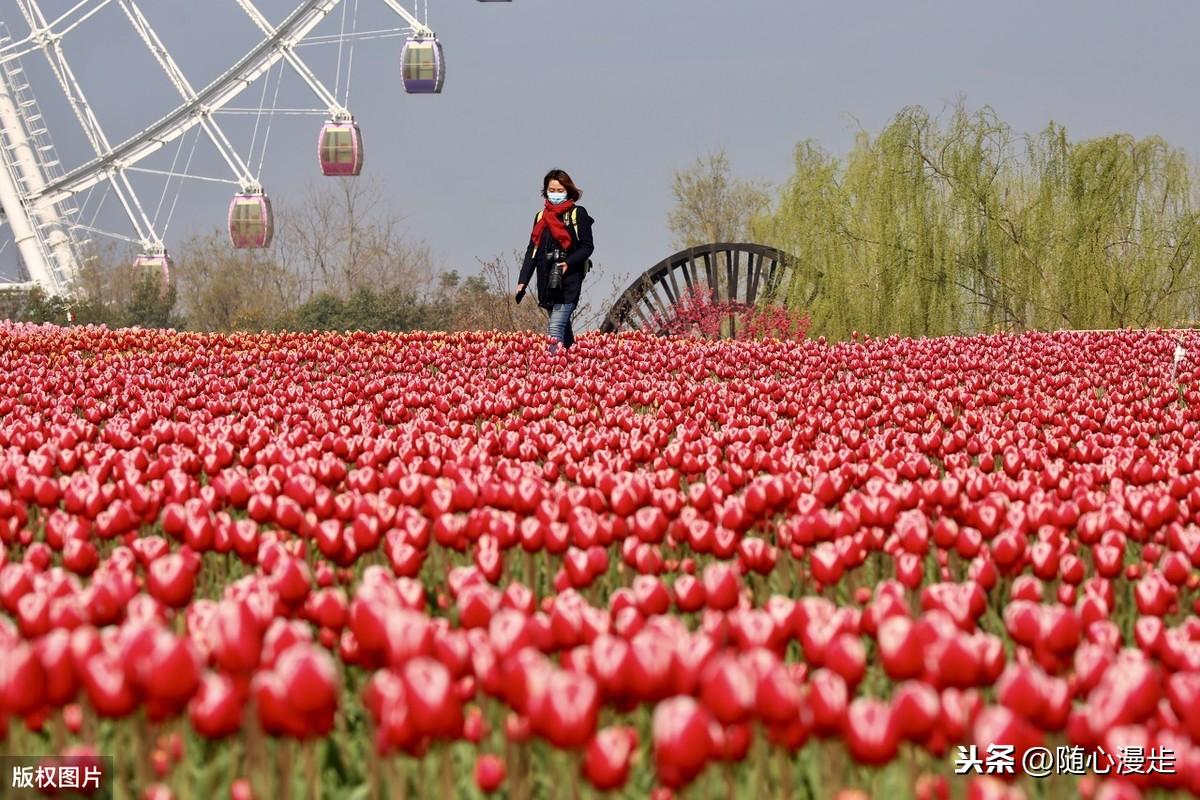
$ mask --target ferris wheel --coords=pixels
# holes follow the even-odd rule
[[[235,248],[267,248],[273,239],[274,219],[270,198],[252,161],[255,144],[239,149],[223,128],[222,113],[274,114],[279,109],[266,103],[266,84],[257,107],[232,108],[232,101],[278,65],[278,74],[290,69],[310,91],[325,119],[317,131],[316,166],[326,176],[357,176],[365,160],[363,134],[348,106],[354,42],[369,38],[402,38],[399,72],[406,94],[438,94],[445,83],[445,60],[442,44],[428,24],[428,0],[423,20],[418,17],[420,0],[412,0],[412,12],[397,0],[361,0],[381,3],[399,17],[396,27],[357,31],[359,0],[291,0],[298,4],[280,21],[272,24],[252,0],[232,0],[257,30],[257,43],[207,84],[197,89],[163,42],[137,0],[80,0],[50,20],[37,0],[12,0],[0,9],[0,18],[14,4],[29,33],[17,39],[0,20],[0,227],[0,253],[13,245],[20,270],[15,278],[0,277],[0,289],[39,286],[51,295],[72,295],[86,247],[97,235],[124,241],[137,248],[136,265],[168,279],[173,264],[162,239],[175,205],[165,203],[167,187],[175,186],[175,199],[187,180],[217,180],[233,186],[226,216],[230,240]],[[119,10],[178,95],[178,105],[121,142],[110,141],[65,54],[64,43],[81,34],[89,20],[106,8]],[[48,121],[41,110],[22,59],[40,52],[85,136],[91,156],[66,165],[57,156]],[[342,83],[342,47],[349,47],[345,94],[327,84],[302,56],[302,46],[319,44],[337,45],[337,83]],[[219,179],[189,173],[196,143],[203,137],[216,149],[227,175]],[[97,191],[117,198],[126,232],[98,228],[92,202]],[[142,202],[130,178],[135,173],[155,173],[166,181],[156,209]],[[174,147],[170,169],[151,170],[139,165],[158,151]],[[323,21],[339,17],[342,23],[337,33],[317,36],[314,32]],[[191,139],[191,153],[185,153],[186,139]]]

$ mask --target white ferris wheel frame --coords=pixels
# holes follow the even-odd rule
[[[199,125],[231,171],[241,192],[262,192],[262,185],[213,117],[282,59],[293,69],[321,102],[332,121],[352,121],[352,115],[300,57],[295,48],[344,0],[304,0],[277,25],[273,27],[250,0],[235,0],[265,37],[221,75],[198,91],[194,89],[134,0],[81,0],[54,20],[47,21],[37,0],[15,0],[31,31],[25,39],[0,45],[0,204],[31,282],[24,284],[0,283],[0,287],[40,285],[50,294],[71,295],[80,264],[73,229],[95,230],[70,221],[75,197],[107,180],[119,199],[136,237],[130,239],[146,253],[165,255],[165,247],[135,193],[126,173],[136,164]],[[62,51],[62,38],[97,12],[116,2],[183,100],[181,105],[114,147],[106,137]],[[41,118],[35,102],[20,84],[20,57],[41,50],[95,153],[93,159],[67,171],[50,169],[59,163],[40,154],[53,153],[44,127],[30,132],[29,120]],[[432,30],[396,0],[382,1],[404,20],[411,35],[422,38],[435,36]]]

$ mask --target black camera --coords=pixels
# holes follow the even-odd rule
[[[560,289],[562,285],[563,273],[563,269],[560,262],[563,260],[564,256],[561,250],[554,249],[548,253],[549,267],[549,272],[547,285],[550,290]]]

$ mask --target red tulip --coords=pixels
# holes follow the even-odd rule
[[[432,659],[420,656],[407,660],[401,672],[414,726],[423,734],[437,738],[453,738],[460,733],[463,723],[461,703],[452,690],[451,674],[443,665]]]
[[[705,568],[703,578],[707,607],[719,610],[726,610],[736,605],[740,587],[735,573],[727,565],[714,563]]]
[[[737,659],[728,655],[720,655],[708,662],[701,677],[701,697],[704,704],[717,720],[724,724],[728,725],[740,722],[747,718],[753,709],[755,700],[755,685],[751,676]]]
[[[898,751],[899,738],[892,710],[885,702],[861,697],[851,702],[846,713],[846,743],[853,758],[861,763],[875,765],[884,764],[893,759]]]
[[[246,673],[258,666],[262,650],[262,637],[256,619],[247,604],[232,600],[224,600],[218,604],[209,624],[207,634],[214,662],[219,668],[232,673]]]
[[[632,637],[630,641],[630,657],[629,676],[630,686],[636,697],[646,701],[654,701],[671,692],[674,649],[671,643],[661,635],[648,630],[643,630]]]
[[[0,656],[0,708],[15,715],[25,715],[37,710],[46,701],[47,677],[43,664],[34,648],[25,642],[19,642]]]
[[[281,678],[291,700],[299,711],[309,713],[335,707],[337,702],[336,692],[337,686],[336,668],[327,653],[310,645],[300,643],[292,646],[282,652],[274,668]]]
[[[637,733],[632,727],[610,727],[598,731],[588,744],[582,768],[584,777],[598,790],[609,791],[622,788],[628,780],[632,757],[637,745]]]
[[[950,791],[948,779],[942,775],[927,774],[918,777],[914,790],[915,800],[950,800]]]
[[[168,606],[175,608],[183,607],[192,599],[195,583],[194,573],[188,566],[185,557],[177,552],[160,557],[151,563],[148,572],[148,589],[153,597]]]
[[[210,738],[221,738],[235,733],[241,728],[243,700],[239,695],[232,678],[214,673],[207,673],[201,681],[199,690],[191,701],[189,708],[189,718],[194,729],[203,736]]]
[[[934,730],[941,714],[941,703],[938,693],[926,683],[919,681],[905,681],[897,686],[893,694],[891,702],[893,711],[892,718],[895,725],[897,735],[915,742],[924,741]]]
[[[815,732],[824,737],[841,733],[846,720],[846,713],[849,700],[846,684],[838,674],[823,668],[815,671],[812,675],[810,683],[810,691],[808,695],[809,705],[813,718]]]
[[[145,788],[141,795],[141,800],[173,800],[175,796],[172,790],[167,786],[163,784],[151,784]]]
[[[283,735],[301,739],[310,733],[305,715],[289,702],[286,686],[281,676],[273,670],[266,670],[256,674],[252,682],[255,704],[258,711],[260,723],[265,731],[273,735]]]
[[[676,696],[661,702],[655,708],[652,725],[655,764],[661,781],[669,787],[681,788],[691,782],[703,768],[713,751],[713,742],[710,730],[711,717],[693,698],[685,696]]]
[[[892,616],[880,623],[877,637],[881,661],[885,670],[890,677],[896,680],[901,680],[919,676],[924,668],[924,652],[911,620],[903,616]]]
[[[76,662],[82,683],[91,706],[100,716],[114,718],[125,717],[135,709],[138,699],[131,684],[118,660],[108,652],[99,652],[92,655],[81,663]]]
[[[1000,706],[992,706],[982,710],[976,719],[973,727],[975,743],[981,752],[986,752],[990,745],[1013,745],[1015,763],[1019,764],[1028,748],[1041,746],[1042,738],[1037,730],[1007,708]]]
[[[139,649],[132,654],[134,676],[137,687],[151,698],[173,709],[180,709],[198,688],[200,667],[198,658],[189,642],[161,629],[152,629],[144,647]]]
[[[495,792],[503,785],[506,775],[506,768],[503,760],[492,754],[483,754],[477,759],[475,769],[475,778],[476,784],[481,791],[488,794]]]
[[[539,709],[533,712],[535,729],[541,733],[555,746],[561,749],[575,749],[583,747],[595,732],[599,710],[599,694],[595,681],[588,676],[560,669],[551,674],[545,689],[545,695]]]
[[[804,698],[797,683],[792,677],[789,669],[781,662],[769,668],[759,679],[755,693],[756,705],[756,712],[763,721],[770,724],[787,725],[797,720],[800,714]]]
[[[844,633],[834,638],[825,649],[824,658],[824,666],[840,675],[845,681],[848,687],[856,687],[863,677],[866,669],[866,651],[861,640],[856,636]]]

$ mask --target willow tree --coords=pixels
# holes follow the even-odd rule
[[[830,323],[829,317],[845,306],[837,301],[848,298],[848,288],[841,282],[845,275],[841,267],[847,258],[845,238],[832,233],[839,230],[843,215],[838,161],[812,140],[798,144],[794,152],[794,173],[782,189],[775,212],[759,214],[748,223],[749,239],[760,242],[781,243],[781,249],[796,257],[800,269],[793,272],[791,285],[780,287],[779,296],[769,300],[785,299],[800,305],[815,316],[822,315],[821,328],[827,328]]]
[[[944,180],[930,168],[925,155],[932,130],[927,116],[921,109],[906,109],[876,138],[860,132],[854,148],[843,163],[809,141],[799,144],[794,154],[795,172],[783,189],[776,210],[753,221],[754,238],[774,244],[796,256],[799,264],[788,298],[789,304],[804,307],[813,314],[815,331],[841,337],[856,329],[876,333],[940,333],[957,325],[956,265],[947,235],[953,226],[946,216],[952,211],[944,201]]]
[[[811,310],[814,332],[842,338],[854,329],[874,334],[935,335],[1005,329],[1171,325],[1196,316],[1200,284],[1194,253],[1198,224],[1195,175],[1184,153],[1155,136],[1140,140],[1121,134],[1072,144],[1061,126],[1052,123],[1037,136],[1019,137],[988,108],[970,113],[960,101],[944,124],[919,107],[905,108],[875,137],[862,131],[845,159],[834,158],[809,141],[796,146],[793,173],[771,210],[752,220],[753,238],[795,254],[800,262],[787,293],[788,303]]]
[[[1125,134],[1080,143],[1070,151],[1066,230],[1062,245],[1060,278],[1066,284],[1059,292],[1070,299],[1063,311],[1070,325],[1097,327],[1170,324],[1194,313],[1198,274],[1193,252],[1198,220],[1192,201],[1192,174],[1185,155],[1156,136],[1138,141]]]

